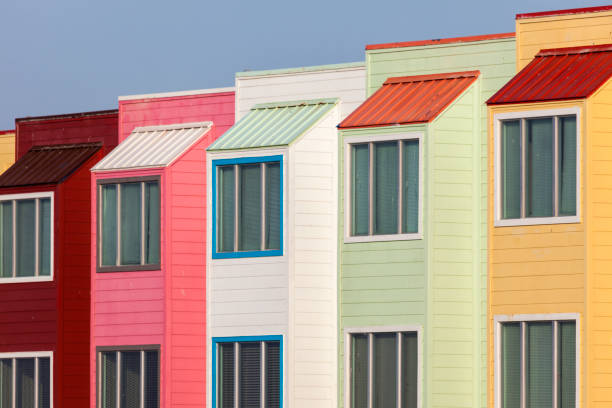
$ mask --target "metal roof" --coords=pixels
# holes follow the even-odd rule
[[[366,50],[373,50],[393,48],[410,47],[425,46],[438,45],[485,41],[504,39],[513,39],[516,33],[512,32],[510,33],[503,33],[460,37],[436,39],[415,41],[399,42],[366,45]]]
[[[612,44],[602,45],[541,50],[533,60],[486,102],[489,104],[499,104],[576,99],[580,99],[588,97],[607,81],[612,75]]]
[[[390,78],[371,96],[342,122],[337,126],[341,128],[354,128],[398,125],[429,122],[434,119],[477,79],[480,73],[479,71],[461,72]]]
[[[129,136],[92,168],[92,171],[101,171],[142,168],[165,167],[169,165],[210,130],[213,122],[200,122],[180,124],[143,127],[135,128]]]
[[[311,128],[330,111],[338,102],[337,98],[331,99],[319,99],[315,100],[257,104],[237,123],[211,145],[207,150],[225,150],[288,145]]]
[[[612,5],[608,5],[606,6],[600,6],[583,8],[579,8],[559,10],[539,12],[517,14],[515,19],[535,18],[540,17],[544,17],[575,14],[589,13],[609,11],[612,10]]]
[[[10,167],[0,176],[0,187],[6,187],[27,186],[47,184],[57,184],[62,182],[82,165],[102,147],[102,143],[88,143],[84,144],[76,144],[45,146],[37,146],[33,147]]]

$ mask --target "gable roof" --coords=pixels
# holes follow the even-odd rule
[[[337,126],[341,128],[354,128],[426,123],[434,119],[479,77],[479,71],[462,72],[388,78],[381,87],[343,121]]]
[[[121,170],[142,168],[165,167],[169,165],[210,130],[213,122],[200,122],[180,124],[143,127],[135,128],[129,136],[90,170],[94,171]]]
[[[487,101],[487,104],[499,104],[561,100],[587,98],[592,94],[612,76],[612,44],[541,50],[533,60]]]
[[[337,105],[339,99],[321,99],[302,101],[257,104],[237,123],[227,131],[208,148],[208,151],[280,146],[288,145],[311,128]]]
[[[101,149],[102,143],[86,143],[84,144],[75,144],[44,146],[37,146],[33,147],[10,167],[0,176],[0,187],[8,187],[27,186],[49,184],[58,184],[62,182],[67,178],[97,152]]]

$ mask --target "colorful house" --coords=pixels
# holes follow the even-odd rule
[[[205,404],[206,386],[206,219],[205,148],[233,123],[234,95],[232,88],[189,92],[121,97],[119,102],[120,134],[127,138],[92,169],[91,187],[93,196],[91,233],[93,237],[91,250],[92,316],[90,358],[91,363],[90,382],[91,407],[131,406],[138,407],[201,407]]]
[[[88,385],[89,363],[88,354],[89,344],[90,260],[88,255],[90,244],[89,226],[90,218],[89,168],[104,155],[104,143],[116,143],[117,113],[93,113],[17,119],[17,145],[22,147],[16,162],[0,176],[0,331],[0,407],[81,407],[87,405],[89,396],[84,390]],[[67,131],[57,123],[69,123],[70,133],[87,135],[85,141],[72,138],[70,144],[64,144]],[[46,144],[34,146],[29,135],[42,132],[46,137],[37,137],[36,142]],[[104,124],[114,120],[114,126],[107,128]]]
[[[15,134],[14,130],[7,130],[3,131],[0,131],[0,174],[10,167],[14,163],[15,159]]]

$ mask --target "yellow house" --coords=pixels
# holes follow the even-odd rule
[[[15,134],[14,130],[7,130],[5,131],[0,131],[0,174],[13,164],[15,160]]]

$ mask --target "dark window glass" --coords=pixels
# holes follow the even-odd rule
[[[239,406],[246,408],[259,408],[261,401],[261,346],[259,342],[247,342],[240,343],[239,352],[240,357],[239,362]]]

